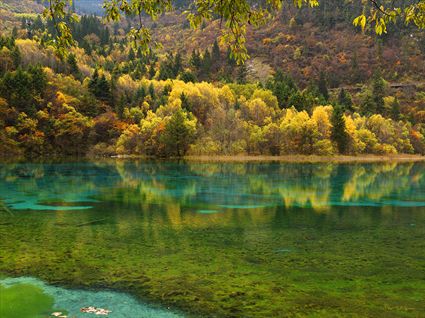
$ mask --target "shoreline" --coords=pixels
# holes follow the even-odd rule
[[[421,155],[397,154],[399,155],[369,155],[349,156],[335,155],[337,156],[297,155],[271,156],[252,156],[248,155],[226,156],[186,156],[181,159],[195,162],[197,161],[204,162],[270,162],[293,163],[368,163],[391,162],[399,163],[404,162],[420,162],[425,161],[425,156]]]
[[[147,161],[157,161],[161,162],[172,161],[203,162],[243,163],[246,162],[255,162],[259,163],[264,162],[289,163],[376,163],[385,162],[389,163],[418,162],[425,162],[425,156],[416,154],[378,155],[357,155],[359,156],[345,155],[322,156],[316,155],[284,155],[280,156],[262,155],[214,155],[210,156],[204,155],[192,155],[180,157],[159,158],[136,155],[123,155],[98,157],[92,156],[70,157],[44,156],[37,158],[26,159],[22,157],[6,157],[8,158],[0,157],[0,164],[29,162],[36,163],[45,163],[73,161],[92,161],[113,160],[117,161],[124,160]]]

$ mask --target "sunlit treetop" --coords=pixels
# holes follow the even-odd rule
[[[246,32],[248,24],[255,27],[263,25],[271,18],[282,9],[283,4],[287,2],[299,8],[303,6],[315,7],[319,5],[319,0],[264,0],[260,1],[238,0],[191,0],[188,9],[184,13],[193,28],[197,28],[206,20],[220,19],[222,28],[221,40],[230,46],[232,55],[240,65],[249,58],[246,47]],[[132,17],[137,21],[137,25],[131,28],[127,35],[135,47],[141,48],[143,52],[147,52],[153,47],[161,45],[152,40],[150,29],[144,23],[144,17],[149,17],[153,20],[158,19],[161,15],[174,9],[173,0],[104,0],[105,20],[117,22],[123,17]],[[393,1],[381,0],[349,0],[349,2],[360,1],[364,4],[363,13],[353,20],[353,24],[364,29],[371,27],[379,35],[387,32],[387,23],[395,23],[400,20],[407,24],[413,24],[419,28],[425,28],[425,0],[408,1],[401,7],[392,6]],[[44,12],[45,17],[53,20],[56,27],[57,35],[54,44],[59,55],[66,55],[68,48],[75,44],[70,28],[64,20],[72,4],[72,0],[48,0],[48,6]],[[71,21],[78,19],[77,15],[71,14]]]

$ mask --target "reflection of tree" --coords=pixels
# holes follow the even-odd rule
[[[392,194],[401,194],[412,187],[412,178],[416,178],[416,183],[420,182],[417,177],[418,171],[413,171],[414,164],[405,164],[401,165],[393,164],[383,164],[381,165],[359,165],[353,171],[349,180],[344,185],[344,190],[341,200],[344,202],[353,202],[357,200],[368,200],[374,202],[378,202],[386,197],[388,197]],[[419,179],[423,179],[423,173],[420,173],[421,175]],[[404,200],[408,200],[409,197],[405,197]],[[410,197],[411,201],[415,198]]]
[[[39,201],[59,202],[85,201],[93,198],[116,205],[118,211],[120,206],[127,205],[138,211],[158,213],[158,209],[152,206],[164,206],[166,211],[164,215],[178,223],[182,222],[182,212],[195,212],[199,210],[216,210],[220,212],[231,209],[259,210],[273,206],[298,207],[311,207],[318,211],[326,211],[330,205],[353,205],[386,204],[392,201],[422,200],[415,191],[425,186],[423,163],[395,164],[347,164],[343,165],[323,164],[233,163],[201,163],[106,160],[97,163],[30,164],[3,165],[0,170],[0,177],[3,181],[0,185],[0,198],[7,199],[25,200],[28,196]]]

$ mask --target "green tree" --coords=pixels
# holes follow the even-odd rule
[[[360,105],[360,113],[363,115],[368,115],[373,114],[376,110],[376,105],[374,101],[374,99],[371,94],[367,94],[364,99],[362,103]]]
[[[293,79],[289,76],[285,74],[279,69],[273,77],[273,80],[269,81],[266,86],[270,90],[271,90],[278,100],[279,106],[282,109],[286,107],[292,107],[289,103],[289,99],[290,99],[292,95],[298,93],[298,89]]]
[[[196,82],[196,78],[194,74],[193,73],[189,71],[187,71],[183,72],[180,76],[180,79],[186,83],[191,82],[193,83]]]
[[[69,54],[67,58],[67,62],[69,70],[69,73],[73,75],[75,78],[80,79],[81,77],[81,73],[78,66],[75,54]]]
[[[332,117],[331,115],[332,132],[331,136],[333,141],[336,143],[339,153],[345,154],[348,146],[349,136],[346,130],[346,126],[343,109],[338,105],[333,107]]]
[[[101,101],[110,103],[112,100],[111,88],[110,84],[106,78],[105,75],[99,76],[98,70],[96,69],[93,74],[92,78],[89,83],[89,89],[92,94]]]
[[[327,101],[329,100],[329,94],[327,86],[327,80],[324,72],[320,72],[319,80],[317,86],[318,84],[318,89],[320,94],[322,95],[326,102]]]
[[[191,55],[190,62],[191,66],[197,71],[199,71],[201,68],[202,64],[202,60],[200,54],[197,50],[193,50]]]
[[[391,102],[391,107],[390,114],[392,119],[397,121],[398,120],[400,119],[401,113],[400,108],[400,104],[397,98],[396,97],[392,103]]]
[[[201,72],[200,76],[201,75],[206,78],[208,78],[210,74],[212,65],[212,60],[210,52],[208,49],[206,49],[202,58]]]
[[[13,72],[7,72],[0,82],[0,92],[1,96],[5,97],[9,105],[16,108],[19,111],[24,112],[29,115],[33,115],[41,106],[47,85],[47,80],[46,75],[40,66],[33,66],[28,68],[26,71],[20,68]]]
[[[376,72],[373,77],[372,82],[372,96],[374,105],[374,109],[377,113],[382,114],[384,114],[385,108],[384,98],[385,96],[385,84],[383,79],[380,74],[380,72]]]
[[[162,143],[164,143],[167,155],[180,157],[185,155],[191,142],[192,142],[194,135],[194,129],[188,125],[187,120],[188,122],[187,114],[183,110],[179,109],[172,115],[166,126],[161,138]]]
[[[128,60],[131,62],[135,60],[135,54],[133,49],[131,48],[130,48],[128,56]]]
[[[150,97],[151,95],[152,100],[155,100],[156,98],[155,89],[153,83],[151,83],[148,89],[149,93]]]
[[[21,54],[19,48],[15,45],[12,50],[11,53],[11,54],[15,68],[18,68],[20,66],[21,62]]]
[[[239,84],[245,84],[247,81],[247,77],[248,73],[246,65],[240,65],[238,69],[237,78],[238,85]]]
[[[151,79],[153,79],[156,73],[155,66],[154,64],[150,64],[149,73],[150,80]]]
[[[221,58],[221,54],[219,45],[218,44],[217,40],[215,40],[213,45],[212,54],[212,59],[214,63],[216,63],[220,62]]]
[[[183,91],[180,96],[180,99],[182,103],[181,106],[184,110],[190,112],[192,111],[192,107],[190,103],[189,99]]]
[[[344,88],[341,88],[338,97],[338,104],[342,106],[344,111],[353,111],[353,104],[351,96],[348,92],[346,92]]]

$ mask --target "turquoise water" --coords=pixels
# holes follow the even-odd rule
[[[80,307],[95,306],[112,310],[110,317],[160,317],[182,312],[189,316],[210,317],[346,317],[418,317],[424,312],[425,276],[425,163],[330,164],[232,163],[201,163],[105,160],[93,162],[31,163],[0,164],[0,198],[6,208],[0,206],[0,274],[9,277],[2,284],[21,284],[34,286],[54,299],[52,309],[59,308],[78,317]]]
[[[113,308],[107,316],[113,318],[126,318],[130,317],[151,318],[177,318],[182,316],[171,312],[143,304],[128,294],[109,291],[93,291],[66,289],[49,285],[37,279],[29,277],[21,277],[19,278],[9,278],[0,280],[0,285],[7,289],[13,287],[19,288],[21,292],[25,292],[29,286],[36,288],[48,297],[51,297],[53,303],[50,310],[43,309],[40,313],[42,317],[48,316],[53,317],[52,313],[61,313],[61,315],[75,318],[95,316],[95,314],[82,313],[79,309],[91,306],[104,309]],[[3,303],[2,307],[11,306],[7,313],[13,313],[22,308],[23,304],[19,302],[19,306],[14,306],[10,303]],[[24,304],[34,297],[34,294],[27,294]],[[21,313],[17,318],[24,318]],[[28,315],[30,318],[34,313]],[[0,317],[6,318],[4,315]]]

